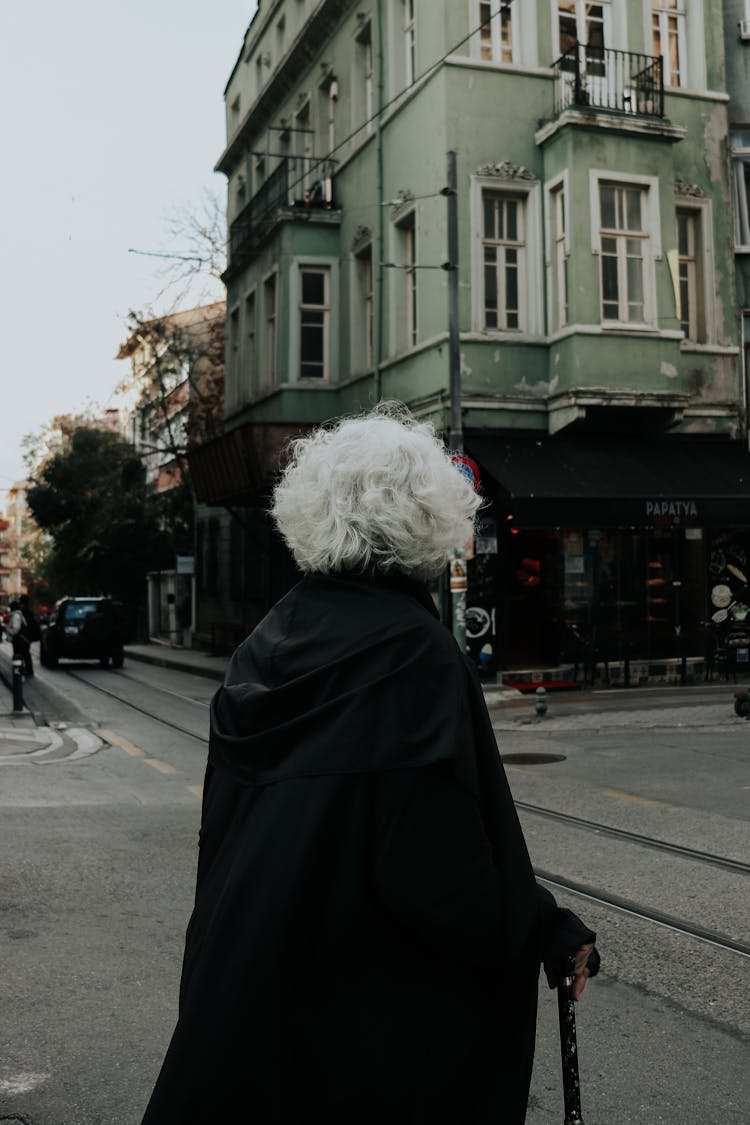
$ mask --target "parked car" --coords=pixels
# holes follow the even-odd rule
[[[60,659],[98,659],[101,666],[121,667],[124,659],[121,605],[106,597],[66,597],[57,602],[47,624],[43,627],[40,648],[40,663],[47,668],[55,668]]]

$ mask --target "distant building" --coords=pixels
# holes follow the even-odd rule
[[[465,451],[478,463],[487,504],[469,577],[474,651],[483,642],[505,669],[543,668],[595,656],[617,666],[702,654],[718,557],[730,539],[740,558],[750,525],[746,398],[732,261],[742,242],[747,163],[739,118],[732,140],[739,210],[734,220],[727,154],[729,128],[721,4],[566,0],[452,3],[447,0],[262,1],[250,25],[226,87],[227,143],[216,167],[228,176],[228,233],[225,434],[194,457],[196,486],[203,500],[244,514],[234,547],[213,563],[226,590],[238,557],[252,580],[258,614],[294,575],[261,514],[288,435],[383,399],[400,399],[447,434],[451,403],[449,272],[457,264],[459,281],[460,407]],[[447,259],[447,152],[457,161],[458,261]],[[224,611],[249,625],[239,586]]]
[[[6,601],[28,592],[29,564],[27,549],[36,532],[27,503],[28,481],[15,481],[8,491],[8,496],[4,519],[0,523],[0,593],[4,596]]]
[[[218,436],[223,430],[223,400],[225,303],[217,302],[143,321],[135,326],[116,357],[130,360],[131,374],[121,388],[126,405],[123,411],[122,432],[135,448],[146,467],[147,480],[157,493],[169,493],[187,480],[187,452]],[[196,542],[201,550],[203,522],[215,519],[213,512],[206,518],[199,507],[189,512],[194,528],[193,540],[172,569],[149,574],[148,635],[171,643],[190,644],[196,639],[210,644],[211,604],[204,604],[203,591],[195,586]]]

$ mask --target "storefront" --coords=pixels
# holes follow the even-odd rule
[[[485,526],[496,530],[497,553],[479,551],[469,565],[469,603],[491,613],[496,663],[501,668],[550,667],[594,654],[599,661],[651,661],[706,655],[733,621],[743,618],[750,548],[750,454],[736,443],[663,439],[658,443],[503,438],[484,434],[466,435],[466,449],[481,467],[483,492],[489,503],[483,514]]]

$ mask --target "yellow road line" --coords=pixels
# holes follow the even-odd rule
[[[99,733],[106,741],[122,749],[131,756],[138,757],[145,757],[145,751],[115,732],[107,730],[100,730]]]
[[[637,804],[642,806],[653,807],[665,807],[665,803],[659,800],[651,799],[610,789],[605,789],[601,791],[603,795]]]
[[[202,800],[203,792],[203,785],[196,785],[194,786],[187,786],[187,789],[197,797]]]
[[[158,759],[152,758],[144,758],[145,763],[151,766],[155,769],[164,774],[176,774],[178,771],[170,765]]]

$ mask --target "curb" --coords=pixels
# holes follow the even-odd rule
[[[182,661],[165,656],[148,653],[134,652],[125,645],[124,650],[126,659],[150,664],[171,669],[194,674],[219,681],[223,681],[226,669],[214,669],[192,664],[186,661]]]

